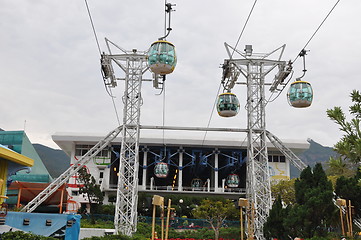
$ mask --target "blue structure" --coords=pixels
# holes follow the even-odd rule
[[[80,222],[81,216],[72,214],[58,214],[36,213],[12,212],[8,212],[5,221],[5,225],[9,226],[9,227],[21,230],[25,232],[30,232],[39,235],[50,237],[65,237],[64,240],[78,240],[79,236],[80,228]]]

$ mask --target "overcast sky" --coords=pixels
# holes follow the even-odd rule
[[[73,132],[106,134],[118,125],[112,101],[105,90],[100,71],[99,54],[84,1],[66,0],[1,0],[0,17],[0,55],[1,109],[0,128],[7,130],[25,130],[32,143],[38,143],[57,148],[50,136],[57,132]],[[172,16],[172,32],[167,39],[176,45],[178,64],[174,72],[167,79],[165,109],[165,125],[206,127],[213,107],[222,73],[220,65],[227,56],[224,46],[224,41],[234,46],[255,0],[197,0],[175,0],[176,6]],[[286,97],[287,87],[275,101],[267,105],[267,129],[280,138],[305,141],[308,137],[325,146],[332,146],[342,137],[337,125],[327,118],[326,110],[340,105],[347,113],[351,102],[349,95],[353,89],[360,89],[361,26],[361,0],[349,0],[340,2],[307,47],[306,66],[307,72],[303,80],[311,82],[314,92],[314,101],[308,109],[295,109],[288,105]],[[286,47],[282,60],[294,60],[297,55],[335,4],[337,0],[281,0],[265,1],[259,0],[239,43],[238,49],[243,50],[246,44],[253,45],[254,52],[268,53],[286,43]],[[147,50],[151,43],[164,34],[164,0],[130,0],[114,1],[87,0],[89,5],[102,51],[106,51],[104,38],[106,37],[125,49]],[[151,83],[145,82],[142,89],[144,103],[141,110],[141,123],[145,125],[162,125],[163,97],[155,95],[160,91],[153,88]],[[240,100],[242,111],[234,118],[220,118],[214,110],[210,127],[247,128],[244,108],[246,99],[246,86],[238,85],[233,90]],[[124,90],[124,83],[120,82],[113,92],[116,96],[116,105],[121,120],[123,108],[121,97]],[[302,75],[302,62],[300,58],[294,65],[294,78]],[[191,133],[202,139],[203,133]],[[267,79],[271,80],[276,72],[272,72]],[[245,135],[235,135],[241,141]],[[190,133],[177,133],[185,135]]]

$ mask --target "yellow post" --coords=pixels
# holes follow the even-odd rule
[[[158,196],[159,195],[154,195],[152,201],[153,207],[153,211],[152,228],[152,240],[154,240],[155,236],[155,224],[156,210],[156,206],[160,206],[161,207],[162,225],[162,240],[163,240],[164,228],[164,222],[163,218],[164,214],[164,197]]]
[[[164,202],[163,205],[161,207],[161,239],[164,240]]]
[[[150,239],[154,240],[155,238],[155,226],[156,210],[156,205],[153,204],[153,208],[152,223],[152,238]]]
[[[351,200],[349,200],[348,212],[349,216],[348,215],[349,219],[349,237],[352,237],[353,235],[353,228],[352,224],[353,226],[352,215],[352,208],[353,206],[351,204]]]
[[[342,208],[340,208],[340,219],[341,223],[342,235],[345,235],[344,221],[343,218]]]
[[[169,199],[168,202],[167,216],[166,227],[165,240],[168,240],[169,224],[170,215],[171,207],[171,199]]]
[[[241,240],[245,239],[244,238],[243,221],[243,207],[248,207],[248,200],[243,198],[240,198],[239,201],[238,206],[239,204],[240,210],[240,223],[241,233],[240,231]]]
[[[345,235],[346,234],[345,231],[344,221],[343,216],[342,207],[345,206],[346,206],[346,200],[344,199],[338,199],[337,198],[336,203],[339,207],[340,211],[340,219],[341,223],[342,235]]]

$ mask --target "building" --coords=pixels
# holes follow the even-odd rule
[[[246,181],[246,169],[247,143],[233,140],[203,140],[180,138],[140,138],[140,144],[138,156],[139,161],[138,176],[138,191],[153,194],[187,194],[220,195],[235,199],[245,195]],[[118,179],[120,143],[121,138],[117,137],[108,148],[102,150],[95,158],[90,160],[86,165],[87,170],[92,174],[105,194],[105,203],[115,202]],[[71,159],[71,164],[74,164],[99,141],[105,136],[68,133],[57,133],[51,137],[54,141]],[[271,179],[290,179],[290,162],[274,147],[269,143],[268,150]],[[69,192],[73,200],[85,205],[87,201],[86,196],[80,196],[78,187],[80,183],[77,176],[72,176],[68,183]],[[289,142],[284,144],[297,154],[309,148],[309,142]]]
[[[6,195],[7,189],[8,184],[9,186],[8,176],[12,174],[12,173],[22,169],[31,167],[34,163],[34,160],[18,153],[12,150],[5,146],[0,144],[0,203],[1,205],[4,201],[4,200],[8,198]]]
[[[34,162],[30,169],[28,166],[27,168],[17,169],[16,173],[8,175],[11,178],[7,179],[11,181],[32,182],[40,182],[47,183],[51,181],[51,177],[49,173],[38,154],[24,131],[0,131],[0,143],[15,152],[32,159]]]
[[[6,131],[2,130],[0,133],[0,162],[1,166],[0,171],[0,177],[3,181],[0,195],[7,197],[5,201],[9,206],[19,208],[30,201],[46,187],[52,179],[42,160],[38,154],[24,131]],[[53,211],[62,212],[62,208],[66,206],[68,196],[64,185],[62,186],[43,203],[42,206],[54,206],[55,210],[50,210]],[[43,211],[50,211],[48,208]]]

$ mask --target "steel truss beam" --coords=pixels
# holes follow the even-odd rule
[[[49,197],[58,189],[69,180],[69,178],[73,176],[101,151],[106,147],[110,145],[112,140],[120,133],[124,126],[121,126],[110,132],[107,136],[100,141],[83,156],[77,161],[77,163],[71,166],[63,173],[56,179],[52,182],[30,202],[19,211],[26,212],[33,212],[37,207]]]

